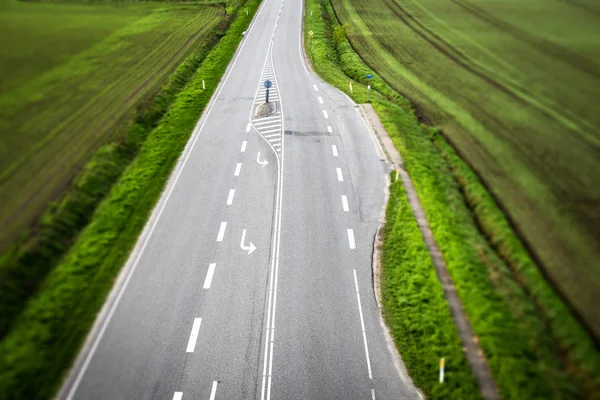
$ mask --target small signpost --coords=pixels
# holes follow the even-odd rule
[[[445,362],[445,358],[441,358],[440,361],[440,371],[439,382],[442,383],[444,382],[444,372]]]
[[[264,83],[264,87],[266,88],[266,103],[270,102],[269,101],[269,90],[272,86],[272,82],[270,80],[266,80]]]
[[[369,102],[370,100],[370,91],[371,87],[370,82],[373,76],[371,75],[373,74],[367,74],[366,76],[368,80],[368,97],[367,101]]]

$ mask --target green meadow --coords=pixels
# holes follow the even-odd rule
[[[600,310],[596,305],[600,299],[600,132],[600,3],[593,1],[520,0],[331,0],[339,22],[351,24],[348,37],[352,46],[364,61],[393,89],[409,98],[421,118],[439,129],[460,155],[476,172],[502,207],[541,266],[545,274],[596,336],[600,337]]]
[[[193,49],[198,47],[224,18],[226,8],[216,5],[144,3],[59,4],[0,0],[0,226],[0,251],[5,250],[33,225],[49,204],[66,190],[74,176],[107,138],[121,134],[124,127],[156,93],[165,79]]]

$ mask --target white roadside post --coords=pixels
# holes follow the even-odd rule
[[[349,84],[351,95],[353,92],[352,82],[349,82]]]
[[[442,383],[444,382],[444,372],[445,360],[446,359],[442,358],[440,360],[440,373],[439,382]]]
[[[373,76],[371,75],[373,74],[367,74],[366,76],[368,80],[368,87],[367,98],[367,102],[370,102],[370,93],[371,87],[370,83]]]
[[[205,82],[203,79],[202,82],[203,90],[205,90]]]

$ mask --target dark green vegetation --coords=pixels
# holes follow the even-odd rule
[[[28,228],[35,222],[51,201],[64,191],[75,174],[106,139],[128,121],[135,117],[137,107],[148,102],[161,86],[165,79],[188,54],[206,40],[225,15],[225,6],[177,5],[154,3],[132,4],[51,4],[25,3],[12,0],[0,0],[0,135],[0,251],[4,251]]]
[[[332,0],[339,21],[352,25],[349,41],[361,57],[393,89],[411,99],[425,117],[439,128],[460,154],[474,169],[506,210],[511,220],[541,263],[550,279],[600,339],[600,336],[600,283],[600,101],[600,3],[590,1],[525,0]]]
[[[56,213],[48,215],[48,241],[38,248],[37,256],[56,260],[56,254],[67,251],[58,264],[52,268],[26,306],[12,321],[0,344],[0,391],[3,399],[47,399],[52,397],[73,360],[138,236],[158,198],[202,111],[208,102],[234,53],[259,4],[259,0],[250,0],[245,5],[249,12],[237,14],[232,7],[228,16],[231,26],[208,43],[196,49],[176,71],[162,88],[161,93],[122,138],[100,149],[77,180],[70,198],[58,206]],[[70,247],[71,239],[61,243],[63,233],[75,229],[74,224],[79,226],[82,218],[90,218],[85,207],[92,208],[91,219]],[[201,79],[214,83],[203,90]],[[103,199],[100,205],[95,207],[94,195]]]
[[[411,176],[462,302],[503,397],[507,399],[597,399],[600,394],[600,356],[592,340],[544,278],[493,199],[478,177],[458,155],[439,130],[420,123],[409,103],[376,74],[372,81],[371,102],[404,159],[405,167]],[[412,378],[430,398],[467,398],[460,388],[472,388],[473,378],[467,372],[459,346],[442,310],[446,307],[439,284],[430,279],[436,275],[430,263],[423,258],[423,238],[415,233],[414,221],[406,216],[408,204],[395,183],[388,209],[388,224],[384,244],[382,284],[386,318]],[[366,89],[361,83],[367,73],[373,73],[345,39],[333,44],[335,27],[339,24],[328,0],[309,0],[306,27],[315,32],[315,39],[305,38],[307,51],[314,67],[320,75],[360,102],[367,101]],[[439,357],[445,357],[457,371],[443,389],[434,380]],[[349,92],[348,81],[353,81],[353,93]],[[443,337],[435,326],[445,327]],[[417,351],[422,357],[414,357]]]

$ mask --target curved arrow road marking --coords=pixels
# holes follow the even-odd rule
[[[257,163],[264,167],[264,166],[268,164],[269,162],[265,159],[261,161],[260,158],[260,152],[258,152],[256,162],[257,160]]]
[[[257,249],[251,241],[249,245],[250,246],[245,246],[246,230],[247,229],[243,229],[240,245],[241,249],[247,251],[248,251],[248,255],[249,255],[254,251]]]

